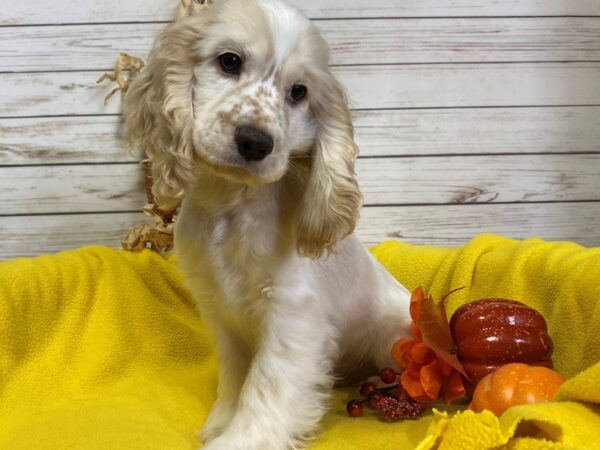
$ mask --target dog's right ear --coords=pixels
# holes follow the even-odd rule
[[[213,0],[181,0],[181,3],[177,10],[176,15],[177,20],[198,14],[203,10],[208,7],[213,3]]]
[[[174,22],[157,37],[146,67],[139,76],[134,79],[127,92],[124,104],[124,113],[129,143],[132,148],[142,148],[151,162],[153,179],[153,194],[159,207],[164,210],[171,210],[182,200],[194,179],[195,173],[194,149],[192,140],[193,132],[193,94],[194,68],[198,63],[198,57],[194,51],[195,45],[202,37],[204,21],[199,17],[191,17],[184,20]]]

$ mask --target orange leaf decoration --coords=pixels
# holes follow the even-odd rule
[[[432,298],[424,295],[422,288],[417,288],[420,292],[420,298],[414,301],[419,303],[419,314],[415,320],[417,328],[421,331],[423,343],[429,348],[433,350],[439,358],[468,378],[463,366],[458,359],[456,355],[452,353],[454,344],[445,310],[444,303],[445,299],[453,293],[463,288],[456,289],[447,294],[436,304]]]
[[[447,404],[465,395],[465,390],[461,374],[466,377],[463,366],[452,352],[454,346],[443,302],[453,291],[448,294],[437,304],[430,297],[426,296],[422,288],[418,287],[412,292],[409,310],[412,320],[411,329],[414,339],[403,339],[398,341],[393,345],[391,353],[393,359],[398,366],[404,370],[400,378],[400,383],[408,395],[415,400],[423,403],[427,403],[442,398]]]

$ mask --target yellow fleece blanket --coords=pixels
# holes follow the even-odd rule
[[[146,250],[138,255],[99,247],[91,247],[55,255],[0,263],[0,449],[187,450],[198,448],[196,435],[214,400],[216,388],[216,366],[212,345],[174,263]],[[358,419],[347,418],[344,406],[349,398],[358,396],[352,389],[336,390],[332,410],[324,419],[322,436],[310,446],[316,450],[351,449],[557,449],[600,449],[600,249],[586,249],[571,243],[547,243],[537,239],[519,241],[483,234],[462,248],[450,249],[406,245],[399,242],[384,242],[372,251],[409,290],[421,284],[437,298],[454,287],[467,286],[448,300],[449,313],[468,300],[492,296],[520,299],[538,309],[545,317],[555,343],[554,366],[568,379],[555,402],[513,408],[498,419],[489,413],[474,414],[459,405],[447,410],[441,405],[417,421],[386,424],[370,413]]]

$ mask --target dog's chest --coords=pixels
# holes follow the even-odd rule
[[[177,252],[183,269],[192,283],[201,283],[212,287],[213,295],[199,301],[212,301],[215,308],[229,314],[238,312],[243,315],[250,308],[256,309],[268,297],[283,249],[283,238],[277,218],[278,214],[276,204],[267,200],[260,202],[249,202],[231,210],[212,215],[192,206],[184,206],[177,231]]]
[[[225,300],[233,306],[245,304],[257,300],[263,296],[263,290],[272,286],[274,272],[274,258],[277,253],[277,228],[271,223],[261,223],[244,211],[234,215],[225,215],[217,219],[207,244],[207,253],[210,257],[208,262],[211,266],[215,281],[219,286]]]

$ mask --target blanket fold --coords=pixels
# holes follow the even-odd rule
[[[149,251],[136,254],[99,247],[89,247],[55,255],[0,263],[0,449],[188,450],[200,447],[195,436],[214,401],[216,389],[216,365],[211,340],[182,281],[173,258],[165,259]],[[395,241],[384,242],[371,251],[409,290],[421,285],[437,299],[455,287],[467,287],[449,298],[447,305],[449,316],[460,304],[483,297],[505,297],[520,300],[538,309],[545,317],[555,344],[554,367],[568,379],[553,402],[511,408],[499,419],[489,413],[473,414],[460,404],[447,408],[442,403],[418,421],[386,424],[369,412],[357,420],[346,417],[344,405],[349,398],[358,396],[353,389],[339,389],[334,394],[331,412],[324,418],[322,435],[310,446],[316,450],[385,448],[390,449],[567,449],[600,448],[600,249],[586,249],[571,243],[551,243],[536,239],[520,241],[484,234],[459,249],[413,246]]]

